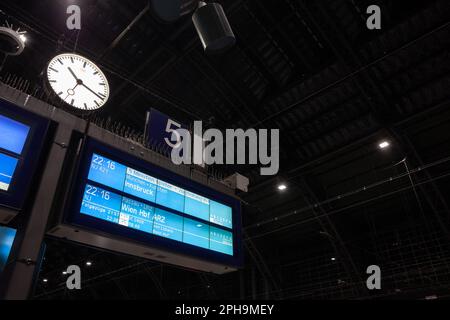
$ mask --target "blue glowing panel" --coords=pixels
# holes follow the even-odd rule
[[[209,225],[193,220],[184,217],[183,241],[185,243],[204,248],[209,249]]]
[[[124,165],[120,164],[100,155],[94,154],[92,158],[88,179],[102,184],[111,188],[121,191],[123,191],[126,174],[126,169],[127,169]]]
[[[173,209],[178,211],[183,212],[184,206],[184,200],[185,198],[183,189],[165,182],[158,179],[158,184],[156,198],[156,203],[162,206]]]
[[[210,201],[206,198],[190,192],[185,190],[185,204],[184,213],[185,213],[203,220],[209,221],[209,205]]]
[[[9,151],[20,155],[22,152],[30,130],[30,127],[6,117],[0,115],[0,148],[4,149]]]
[[[18,159],[16,159],[0,153],[0,190],[4,191],[8,191],[18,162]]]
[[[182,231],[183,227],[183,217],[168,212],[157,208],[155,211],[153,229],[153,234],[163,237],[178,241],[182,241],[183,233]]]
[[[148,233],[152,233],[153,229],[154,207],[150,206],[134,200],[124,197],[122,201],[120,214],[118,223],[123,226],[131,228],[142,231]]]
[[[209,221],[214,223],[228,228],[232,228],[232,208],[228,206],[219,203],[211,200],[210,203],[210,219]]]
[[[217,228],[211,226],[210,229],[210,249],[215,251],[229,255],[233,255],[233,236],[231,232],[227,231]]]
[[[115,223],[119,223],[120,214],[121,208],[122,197],[116,194],[94,186],[86,185],[80,212],[87,215],[92,216],[96,218]]]
[[[6,264],[16,235],[16,230],[0,226],[0,272],[2,271]]]
[[[156,198],[157,179],[145,174],[130,168],[127,168],[126,173],[126,177],[123,191],[127,193],[148,201],[155,202]]]

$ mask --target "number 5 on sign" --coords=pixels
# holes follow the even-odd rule
[[[181,142],[181,137],[177,129],[180,129],[182,126],[178,123],[172,120],[173,119],[168,119],[166,128],[166,132],[169,133],[170,137],[176,136],[175,137],[177,138],[175,139],[164,138],[165,142],[172,148],[177,148],[180,146]],[[174,141],[175,140],[177,141],[174,143],[170,141]]]

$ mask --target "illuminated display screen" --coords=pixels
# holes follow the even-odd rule
[[[12,182],[15,171],[19,160],[17,157],[21,155],[29,133],[30,127],[2,115],[0,115],[0,148],[16,156],[10,156],[0,151],[0,191],[8,191]]]
[[[19,155],[22,154],[23,149],[30,130],[30,127],[18,122],[4,116],[0,115],[0,148],[14,153]]]
[[[150,234],[228,255],[233,255],[232,208],[230,207],[151,176],[112,160],[102,155],[94,153],[91,159],[88,175],[88,182],[85,187],[80,212],[89,216]],[[110,188],[120,192],[108,191]],[[175,213],[160,207],[176,211]]]
[[[2,271],[6,264],[16,235],[16,230],[10,228],[2,227],[0,225],[0,272]]]
[[[113,148],[89,137],[84,145],[77,176],[72,187],[72,198],[66,211],[65,222],[74,226],[81,226],[108,236],[130,240],[157,249],[228,267],[239,268],[243,264],[240,201],[231,195],[219,191],[122,151]],[[168,255],[169,263],[178,263]],[[184,265],[189,268],[196,266]]]
[[[0,153],[0,190],[7,191],[8,191],[18,162],[18,159]]]
[[[9,208],[18,213],[25,202],[35,173],[39,168],[40,155],[46,141],[47,132],[50,124],[50,120],[46,119],[6,101],[0,98],[0,206]],[[0,220],[3,215],[0,211]]]
[[[145,174],[132,168],[127,167],[98,154],[94,154],[91,161],[88,179],[108,187],[157,204],[215,224],[228,228],[232,228],[232,208],[225,205],[196,194],[161,180]]]

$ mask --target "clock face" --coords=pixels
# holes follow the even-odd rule
[[[67,53],[54,57],[50,62],[47,68],[47,79],[53,91],[67,104],[79,110],[90,111],[98,109],[106,103],[109,97],[109,86],[106,78],[102,71],[91,61],[81,56],[75,54]]]

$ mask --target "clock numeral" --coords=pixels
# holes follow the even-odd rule
[[[84,106],[87,111],[88,107],[86,103],[84,103]]]
[[[63,63],[61,59],[56,60],[62,65],[63,65]]]
[[[97,106],[100,106],[98,102],[96,101],[94,101]]]
[[[72,99],[71,101],[71,105],[74,105],[74,101],[76,100]]]
[[[51,70],[55,72],[59,72],[59,71],[51,67],[49,67],[49,70]]]
[[[98,94],[103,100],[107,97],[101,93],[98,93]]]
[[[70,58],[72,63],[74,63],[74,60],[72,56],[71,58]]]
[[[84,62],[83,67],[84,68],[86,68],[87,62]]]
[[[58,94],[59,96],[63,94],[63,92],[59,92]]]
[[[100,72],[96,71],[92,74],[96,75]]]
[[[56,83],[56,80],[49,80],[50,83]]]

